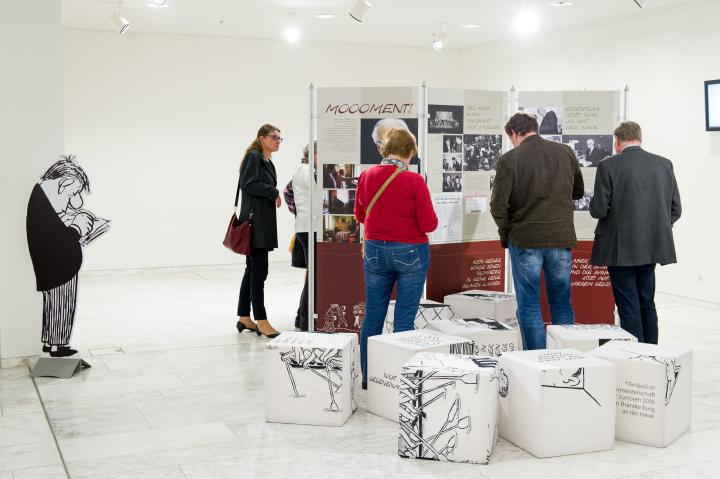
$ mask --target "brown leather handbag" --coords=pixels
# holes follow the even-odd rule
[[[248,220],[240,222],[238,218],[238,205],[240,189],[240,177],[238,183],[234,206],[234,210],[232,215],[222,244],[233,252],[246,256],[250,254],[252,241],[252,223],[253,211],[251,211]]]

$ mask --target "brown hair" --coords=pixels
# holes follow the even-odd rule
[[[278,128],[270,124],[265,124],[260,127],[258,131],[255,139],[247,148],[245,153],[246,155],[252,151],[255,150],[262,152],[262,147],[260,143],[260,137],[266,136],[276,131],[281,132]]]
[[[623,142],[633,141],[635,140],[641,142],[642,140],[642,133],[640,125],[638,123],[631,121],[626,121],[621,123],[614,131],[614,134],[617,139]]]
[[[398,155],[403,158],[409,158],[415,156],[417,153],[417,146],[415,137],[411,132],[403,128],[391,128],[383,136],[381,148],[384,156],[386,157],[392,154]]]
[[[527,113],[520,112],[513,115],[506,124],[504,128],[507,135],[511,135],[512,131],[521,136],[531,132],[537,133],[538,129],[538,123],[536,118],[532,115]]]

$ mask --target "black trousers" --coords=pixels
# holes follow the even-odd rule
[[[295,320],[295,327],[303,331],[308,331],[308,275],[306,270],[306,272],[304,287],[300,299],[300,301]],[[309,261],[309,256],[308,232],[301,232],[296,234],[296,240],[302,248],[305,259],[305,264],[307,265]]]
[[[622,328],[637,337],[639,342],[658,344],[658,319],[654,301],[655,287],[655,264],[624,267],[616,266],[609,266],[608,269]]]
[[[250,316],[252,311],[255,320],[267,320],[267,315],[264,303],[264,284],[268,275],[268,258],[269,250],[260,248],[253,247],[250,254],[246,258],[246,268],[241,285],[237,310],[238,316]]]

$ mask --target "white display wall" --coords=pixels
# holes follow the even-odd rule
[[[13,365],[11,359],[39,354],[42,311],[42,294],[35,290],[35,279],[27,245],[25,226],[27,203],[33,187],[45,170],[63,153],[62,56],[60,18],[60,3],[51,1],[3,0],[0,4],[0,63],[2,67],[0,82],[0,141],[2,147],[2,167],[0,171],[0,216],[2,223],[0,240],[0,364]]]
[[[308,86],[314,80],[317,86],[358,85],[400,86],[415,85],[422,79],[442,87],[459,81],[460,53],[435,54],[428,48],[397,48],[339,45],[289,45],[285,43],[197,37],[144,35],[133,33],[124,36],[69,31],[64,34],[65,62],[66,144],[85,168],[96,192],[92,205],[113,221],[113,230],[86,255],[84,270],[228,264],[244,262],[244,258],[226,251],[220,244],[232,209],[239,162],[260,125],[268,121],[280,127],[285,140],[274,157],[280,190],[290,181],[307,140]],[[287,246],[294,230],[293,218],[284,204],[278,214],[280,248],[271,255],[271,261],[290,262]]]

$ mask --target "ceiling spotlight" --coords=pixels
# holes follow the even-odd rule
[[[480,27],[480,25],[478,24],[471,23],[469,24],[463,24],[462,23],[461,28],[468,29],[476,29]]]
[[[554,1],[549,4],[549,5],[555,7],[565,7],[573,5],[573,2],[569,1]]]
[[[150,1],[147,5],[148,7],[155,8],[165,8],[169,6],[167,2],[169,1],[167,0],[150,0]]]
[[[534,34],[539,28],[540,21],[538,15],[533,10],[527,9],[518,13],[514,20],[514,26],[517,33],[522,36],[528,36]]]
[[[635,4],[640,8],[642,8],[650,2],[650,0],[634,0]]]
[[[316,14],[315,17],[319,19],[331,19],[335,18],[335,15],[333,14]]]
[[[447,35],[445,32],[441,32],[433,35],[433,39],[432,46],[433,50],[438,51],[442,51],[445,47],[447,43]]]
[[[118,3],[117,12],[110,17],[110,22],[113,27],[118,33],[122,35],[129,29],[131,25],[129,21],[122,17],[120,9],[121,7],[121,3]]]
[[[352,8],[349,13],[350,17],[359,22],[362,22],[365,15],[368,11],[373,5],[370,1],[366,0],[357,0],[354,4]]]
[[[293,43],[297,42],[300,38],[301,34],[300,30],[294,25],[291,25],[285,28],[284,33],[285,38],[288,42]]]

